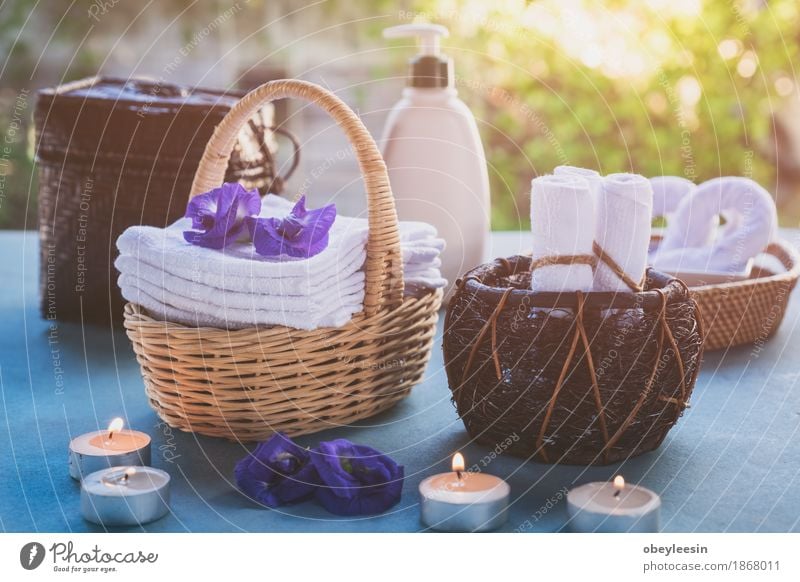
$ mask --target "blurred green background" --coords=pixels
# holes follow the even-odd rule
[[[443,44],[456,63],[456,86],[478,119],[491,170],[494,229],[525,228],[529,179],[564,163],[596,168],[602,172],[633,171],[649,176],[674,173],[699,182],[720,175],[749,175],[775,194],[783,226],[797,226],[800,219],[800,104],[794,66],[800,44],[800,3],[796,0],[507,0],[329,1],[151,2],[53,0],[35,5],[26,0],[8,0],[0,5],[0,54],[7,55],[0,73],[0,228],[36,228],[36,182],[31,121],[36,89],[99,73],[163,75],[169,62],[189,43],[193,49],[169,76],[168,81],[221,87],[246,86],[265,68],[349,88],[350,103],[371,120],[367,126],[379,133],[382,117],[398,95],[407,58],[414,53],[407,41],[388,43],[381,38],[382,27],[422,19],[447,25],[452,35]]]

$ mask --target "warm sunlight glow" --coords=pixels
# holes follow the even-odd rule
[[[688,75],[683,77],[678,81],[677,90],[682,104],[687,107],[692,107],[696,105],[700,99],[702,94],[702,89],[698,80],[693,76]]]
[[[732,59],[739,55],[741,51],[741,44],[738,40],[732,39],[725,39],[720,42],[718,46],[718,51],[721,57],[726,60]]]
[[[746,51],[743,55],[737,66],[737,73],[744,78],[750,78],[755,74],[758,65],[756,55],[751,51]]]
[[[465,467],[465,461],[463,456],[459,451],[453,456],[452,463],[452,470],[455,472],[460,472],[464,471]]]
[[[774,86],[776,91],[779,96],[785,97],[792,94],[794,90],[795,86],[794,81],[790,78],[786,76],[782,76],[775,80]]]

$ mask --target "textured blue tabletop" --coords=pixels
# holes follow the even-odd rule
[[[512,489],[512,505],[506,531],[560,531],[566,519],[563,490],[588,481],[605,480],[619,472],[661,494],[663,531],[800,531],[800,332],[797,328],[800,304],[795,297],[779,332],[759,353],[747,347],[706,356],[689,409],[658,450],[620,465],[596,468],[555,467],[508,457],[491,458],[492,452],[470,442],[451,404],[442,362],[441,339],[437,340],[425,381],[394,409],[368,421],[298,439],[303,446],[342,436],[389,453],[407,468],[402,502],[386,515],[361,519],[336,518],[310,502],[279,511],[258,508],[237,492],[231,481],[233,465],[247,451],[243,445],[174,431],[162,424],[147,404],[140,373],[124,332],[59,322],[53,329],[38,313],[38,239],[36,233],[0,232],[0,399],[0,531],[99,531],[79,515],[79,486],[67,473],[67,445],[72,436],[103,427],[115,416],[127,417],[129,425],[153,436],[153,464],[172,474],[172,514],[139,530],[160,531],[420,531],[417,485],[422,478],[448,469],[450,455],[459,448],[473,464],[487,456],[486,471],[508,479]],[[520,250],[520,234],[495,234],[493,255],[507,255]],[[784,233],[797,242],[797,232]],[[60,364],[62,378],[57,378],[56,363]]]

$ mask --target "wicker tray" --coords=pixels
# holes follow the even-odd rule
[[[749,279],[689,288],[700,307],[705,331],[705,350],[726,349],[742,345],[757,345],[766,341],[776,332],[784,316],[790,295],[800,275],[800,257],[792,245],[785,241],[779,240],[769,245],[765,252],[777,258],[787,271],[777,274],[755,267]],[[654,236],[652,244],[657,245],[661,237]]]
[[[244,440],[260,440],[279,430],[289,434],[310,433],[367,418],[396,404],[422,378],[432,346],[442,294],[438,290],[411,296],[405,295],[397,218],[386,168],[376,144],[356,114],[336,96],[315,84],[294,80],[270,81],[247,94],[220,123],[206,148],[193,183],[191,197],[220,185],[239,129],[257,109],[270,100],[293,97],[306,100],[324,109],[344,131],[357,155],[366,188],[370,232],[367,245],[365,309],[343,327],[303,331],[280,326],[267,326],[238,330],[192,327],[154,319],[142,307],[129,303],[125,308],[125,327],[141,367],[147,395],[158,415],[172,427],[205,435]]]

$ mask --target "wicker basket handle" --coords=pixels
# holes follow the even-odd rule
[[[374,140],[357,115],[340,99],[328,90],[309,82],[289,79],[268,82],[249,92],[231,109],[216,128],[206,147],[193,181],[190,198],[219,186],[224,179],[225,171],[239,131],[253,114],[268,101],[291,97],[314,103],[328,113],[344,132],[355,151],[366,188],[369,232],[366,254],[364,312],[372,316],[383,306],[400,304],[403,296],[403,279],[398,220],[385,164]]]

